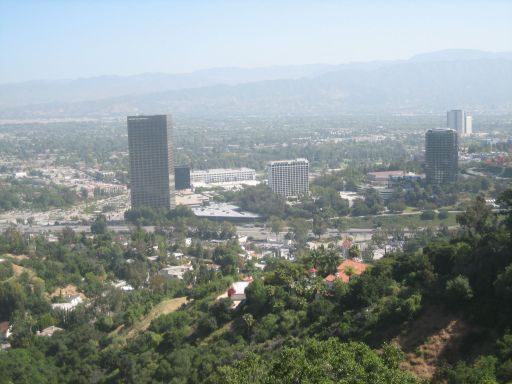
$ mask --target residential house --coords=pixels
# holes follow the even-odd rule
[[[58,311],[62,311],[66,312],[73,311],[77,306],[83,302],[83,301],[82,297],[78,294],[76,295],[72,295],[65,298],[66,301],[62,303],[56,303],[52,304],[52,309]]]
[[[54,333],[58,331],[64,331],[63,329],[55,326],[49,326],[41,331],[37,331],[36,336],[43,337],[49,337],[53,336]]]
[[[339,279],[345,283],[349,282],[351,277],[355,275],[359,275],[363,273],[367,269],[369,265],[365,263],[349,259],[347,259],[340,263],[337,268],[337,272],[335,275],[331,274],[325,277],[324,280],[328,288],[331,289],[335,281]]]
[[[242,281],[234,282],[230,287],[227,292],[229,298],[230,298],[234,301],[240,301],[245,300],[246,296],[245,294],[245,290],[252,282],[252,277],[248,277]]]

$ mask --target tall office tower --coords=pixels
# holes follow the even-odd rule
[[[176,190],[181,190],[190,189],[191,187],[191,175],[190,166],[186,165],[180,165],[174,167],[175,179],[175,186]]]
[[[173,141],[172,119],[170,115],[156,115],[152,116],[131,116],[127,117],[129,152],[131,195],[131,202],[132,208],[146,207],[171,209],[175,207],[174,190]]]
[[[472,117],[462,110],[452,110],[447,112],[447,126],[448,128],[456,130],[459,135],[472,135]]]
[[[295,159],[297,160],[274,161],[269,163],[267,167],[268,175],[268,184],[273,192],[285,197],[308,195],[309,189],[309,162],[305,159]]]
[[[447,127],[454,130],[460,135],[466,134],[465,133],[465,112],[462,110],[452,110],[447,112]]]
[[[457,180],[458,166],[458,136],[455,130],[447,128],[428,129],[425,136],[425,144],[426,174],[427,182],[434,184],[438,184],[448,182],[452,182]]]
[[[465,134],[467,135],[471,135],[472,133],[472,116],[465,114]]]

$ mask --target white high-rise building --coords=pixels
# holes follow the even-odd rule
[[[472,116],[466,114],[465,121],[465,134],[467,135],[471,135],[472,133]]]
[[[267,167],[268,175],[268,184],[274,193],[278,194],[285,197],[296,197],[305,195],[309,193],[309,163],[307,159],[297,159],[293,160],[275,161],[269,163]]]
[[[452,110],[447,112],[447,127],[456,131],[459,136],[466,135],[470,135],[472,132],[472,117],[463,110]]]

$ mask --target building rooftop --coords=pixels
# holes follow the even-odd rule
[[[240,208],[234,205],[228,204],[216,203],[218,204],[211,204],[208,206],[192,208],[193,213],[198,217],[209,218],[245,219],[256,219],[260,217],[260,215],[253,213],[240,211]]]
[[[339,277],[343,282],[348,283],[351,275],[360,275],[368,268],[368,264],[360,262],[353,260],[347,259],[340,263],[337,268]],[[352,270],[352,274],[346,273]]]
[[[440,127],[438,128],[434,128],[427,130],[427,132],[431,132],[432,131],[436,132],[451,131],[456,132],[456,130],[449,128],[444,127]]]
[[[367,175],[368,175],[380,178],[387,178],[390,176],[401,176],[405,174],[405,172],[401,170],[395,170],[391,171],[386,171],[368,172]]]
[[[49,337],[53,336],[54,333],[58,331],[64,331],[64,329],[54,326],[50,326],[40,331],[37,332],[37,336],[42,336]]]
[[[191,170],[191,174],[212,173],[216,173],[235,172],[245,171],[250,172],[255,172],[255,170],[251,168],[243,167],[239,168],[217,168],[213,169],[197,170]]]
[[[309,163],[309,161],[307,159],[303,158],[296,158],[298,159],[288,160],[283,160],[271,161],[268,163],[269,165],[286,164],[291,164],[297,162],[302,162]]]

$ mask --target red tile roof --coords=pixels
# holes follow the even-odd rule
[[[9,328],[9,322],[7,321],[2,321],[4,322],[0,322],[0,334],[1,334],[5,335],[7,332]]]
[[[346,259],[337,267],[339,278],[344,282],[348,283],[351,277],[346,273],[347,269],[351,269],[354,275],[359,275],[363,273],[367,268],[368,264],[348,259]]]
[[[323,279],[327,282],[333,282],[338,278],[334,275],[331,274],[327,276]]]

